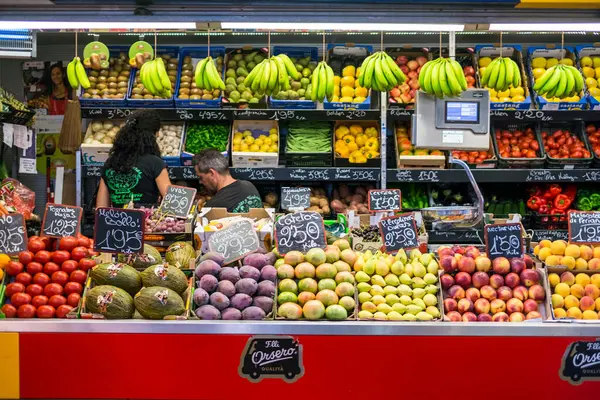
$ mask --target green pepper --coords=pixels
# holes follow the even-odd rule
[[[589,197],[581,197],[579,198],[578,198],[576,206],[578,210],[585,211],[591,211],[593,208],[593,204]]]
[[[599,207],[600,207],[600,194],[598,193],[593,193],[589,198],[592,204],[592,207],[595,209]]]

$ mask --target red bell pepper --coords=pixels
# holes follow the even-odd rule
[[[572,202],[572,200],[568,195],[564,194],[560,194],[554,199],[553,203],[554,207],[556,210],[565,211],[568,209]]]
[[[546,199],[553,199],[557,196],[562,192],[562,187],[558,184],[553,184],[549,185],[546,191],[542,196]]]
[[[536,196],[538,197],[543,195],[543,192],[540,186],[538,185],[532,185],[528,190],[530,196],[532,197]]]
[[[527,203],[527,207],[530,209],[535,211],[539,209],[539,207],[543,204],[545,204],[545,200],[537,196],[532,196],[528,199]]]
[[[549,212],[549,208],[547,204],[545,203],[541,205],[540,206],[538,209],[538,213],[541,214],[548,214]]]
[[[554,208],[549,212],[554,216],[551,218],[552,222],[566,221],[566,210]],[[556,217],[559,216],[561,217]]]
[[[575,200],[577,192],[577,188],[576,185],[567,185],[565,189],[563,190],[561,194],[567,195],[571,200],[572,203]]]

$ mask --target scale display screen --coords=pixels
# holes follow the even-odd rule
[[[480,102],[468,102],[450,101],[446,101],[445,118],[445,123],[456,123],[479,124],[479,110]]]

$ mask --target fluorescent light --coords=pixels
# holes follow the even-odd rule
[[[600,31],[600,23],[543,23],[515,24],[507,23],[505,24],[490,24],[489,29],[491,31],[515,31],[538,32],[571,32],[592,31],[590,32]]]
[[[71,22],[51,21],[0,21],[0,29],[195,29],[197,25],[193,22],[87,22],[75,21]]]
[[[306,30],[329,31],[333,30],[348,31],[406,31],[463,31],[465,26],[461,24],[407,24],[351,23],[275,23],[253,22],[223,22],[221,25],[223,29],[249,29],[272,30]]]

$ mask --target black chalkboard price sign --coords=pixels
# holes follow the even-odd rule
[[[385,190],[368,190],[368,207],[369,211],[374,212],[387,212],[400,211],[402,202],[401,201],[401,191],[397,189],[389,189]]]
[[[57,204],[47,204],[46,207],[41,230],[41,236],[60,238],[70,236],[77,236],[80,230],[80,226],[82,215],[82,208],[80,207]]]
[[[297,209],[304,210],[310,207],[310,195],[311,193],[310,188],[304,187],[282,187],[281,200],[281,208],[285,210],[290,210]]]
[[[382,218],[379,223],[379,227],[385,250],[385,252],[392,253],[401,249],[410,249],[418,247],[418,233],[413,213],[408,213],[386,218]]]
[[[484,226],[484,231],[487,255],[492,260],[499,257],[511,258],[523,256],[522,225],[518,223],[513,223],[511,224],[492,224]]]
[[[568,214],[568,237],[569,243],[584,244],[600,244],[600,212],[593,212],[571,211]]]
[[[296,251],[305,252],[313,248],[324,248],[327,246],[326,235],[323,220],[320,214],[315,212],[300,212],[286,215],[278,219],[275,224],[275,239],[279,253],[283,255],[291,251]]]
[[[187,218],[193,204],[197,190],[193,188],[184,187],[184,186],[169,185],[166,193],[161,205],[161,211],[165,214],[180,218]]]
[[[574,342],[568,345],[563,356],[562,364],[560,372],[560,375],[563,380],[568,381],[573,384],[579,384],[583,381],[590,380],[594,381],[600,379],[600,370],[597,365],[600,359],[600,340],[595,341],[580,341]]]
[[[23,215],[21,214],[10,214],[0,217],[0,253],[11,255],[15,255],[23,251],[27,250],[27,237]]]
[[[242,377],[246,378],[252,382],[258,382],[265,378],[275,378],[282,379],[288,382],[293,382],[303,376],[304,372],[302,353],[302,346],[297,340],[289,336],[254,336],[249,338],[240,360],[239,373]]]
[[[210,251],[222,254],[225,259],[224,263],[230,263],[240,259],[248,254],[256,252],[259,247],[259,240],[251,222],[246,220],[233,223],[227,227],[211,234],[208,240],[208,246]]]
[[[143,211],[126,209],[106,208],[97,208],[95,218],[94,241],[94,250],[99,252],[132,254],[142,252],[144,241],[143,237],[145,221],[145,215]]]

